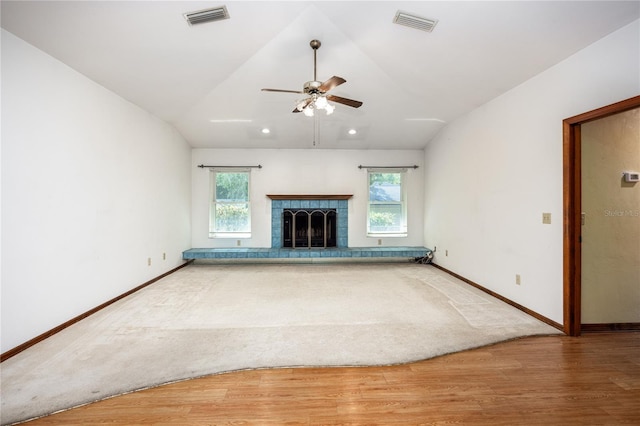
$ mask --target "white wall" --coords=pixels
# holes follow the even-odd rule
[[[430,247],[437,246],[436,263],[560,323],[563,319],[563,289],[562,120],[581,113],[640,94],[640,21],[636,21],[597,42],[512,90],[455,121],[446,128],[426,147],[425,155],[425,244]],[[552,213],[552,224],[542,225],[542,212]],[[521,285],[515,285],[515,274],[521,274]]]
[[[183,263],[180,252],[190,247],[190,148],[173,128],[9,33],[2,30],[2,339],[2,353],[52,328]]]
[[[236,239],[208,239],[209,191],[209,169],[199,169],[196,165],[263,165],[262,169],[253,169],[251,179],[252,221],[252,238],[240,241],[243,247],[271,247],[271,201],[265,194],[354,194],[349,203],[349,247],[377,246],[377,239],[366,237],[366,217],[368,194],[367,173],[365,169],[359,169],[357,165],[372,166],[398,166],[419,165],[418,169],[407,171],[408,205],[408,236],[404,238],[382,238],[382,246],[421,246],[423,242],[423,152],[415,150],[366,151],[310,149],[285,150],[269,149],[259,150],[205,149],[194,149],[192,155],[193,180],[192,195],[192,245],[198,248],[236,246]]]

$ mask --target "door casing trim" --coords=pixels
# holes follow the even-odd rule
[[[563,316],[564,332],[571,336],[579,336],[581,332],[581,210],[581,124],[640,107],[640,95],[563,120]]]

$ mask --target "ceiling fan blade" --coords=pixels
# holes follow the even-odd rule
[[[357,108],[363,105],[363,102],[345,98],[333,95],[328,95],[326,96],[327,100],[339,103],[355,108]]]
[[[289,93],[293,93],[302,94],[305,92],[301,91],[287,90],[281,89],[277,89],[263,88],[262,91],[278,92]]]
[[[318,88],[318,90],[324,93],[328,92],[329,91],[335,87],[342,84],[346,82],[346,80],[342,78],[337,76],[334,76],[322,83]]]

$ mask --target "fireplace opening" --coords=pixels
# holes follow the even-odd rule
[[[282,216],[282,237],[283,247],[288,248],[319,248],[336,247],[337,239],[336,231],[337,215],[336,209],[284,209]]]

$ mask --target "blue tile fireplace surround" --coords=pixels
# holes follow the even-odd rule
[[[224,261],[240,260],[251,261],[266,261],[270,259],[278,259],[294,261],[327,261],[339,259],[345,261],[372,261],[376,259],[384,261],[413,260],[413,258],[424,256],[432,250],[422,247],[348,247],[348,200],[352,195],[268,195],[271,200],[271,227],[272,231],[271,248],[193,248],[183,252],[183,259],[188,260],[198,260],[202,259]],[[336,231],[337,235],[335,247],[319,248],[283,248],[283,213],[285,209],[335,210],[337,219]]]
[[[271,248],[283,248],[282,235],[282,217],[284,209],[335,209],[337,213],[337,248],[348,248],[348,199],[272,199],[271,220],[272,237]]]

